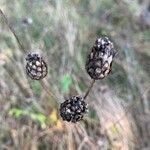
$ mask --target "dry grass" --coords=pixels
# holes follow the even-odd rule
[[[17,1],[1,0],[0,7],[3,11],[8,19],[10,27],[9,28],[4,17],[0,16],[0,111],[0,149],[21,150],[34,150],[39,149],[43,150],[56,149],[82,150],[99,149],[106,150],[110,149],[119,150],[149,149],[150,129],[150,101],[149,103],[150,95],[150,79],[149,62],[150,54],[149,50],[150,46],[150,28],[147,7],[149,5],[147,0],[130,2],[125,0],[121,1],[117,0],[102,0],[98,1],[76,0],[71,1],[61,0],[56,1],[24,0]],[[61,101],[62,103],[67,96],[78,94],[84,94],[90,84],[91,80],[86,73],[85,68],[85,58],[93,43],[95,38],[102,35],[106,35],[110,37],[115,44],[118,54],[114,64],[111,75],[106,79],[96,82],[87,100],[89,107],[89,111],[84,120],[76,124],[67,123],[62,121],[59,115],[58,108]],[[26,76],[25,67],[25,58],[26,54],[33,51],[40,51],[48,63],[49,71],[48,76],[40,82],[31,80]],[[19,38],[20,46],[15,37],[15,36]]]

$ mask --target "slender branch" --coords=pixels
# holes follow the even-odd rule
[[[52,93],[44,82],[45,81],[41,80],[40,83],[43,88],[49,96],[54,98],[56,100],[58,99],[57,96]],[[57,102],[58,101],[56,101],[56,102]]]
[[[9,22],[6,16],[0,8],[0,13],[8,27],[14,36],[19,46],[19,48],[25,52],[25,50],[22,44],[19,39],[19,38],[15,32],[15,31],[9,23]]]
[[[86,99],[90,92],[95,82],[95,80],[92,80],[92,81],[85,94],[84,99]]]
[[[15,32],[15,31],[9,23],[9,22],[6,16],[0,8],[0,13],[2,17],[3,17],[5,22],[10,30],[14,36],[21,50],[23,50],[25,53],[25,50],[22,44],[23,43],[21,43],[19,38]],[[49,96],[55,98],[53,99],[57,99],[57,97],[52,93],[47,89],[49,89],[42,80],[41,82],[40,80],[41,85],[45,91],[46,91]]]

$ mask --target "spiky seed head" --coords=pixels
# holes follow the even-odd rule
[[[47,70],[47,65],[46,63],[41,56],[37,53],[29,53],[26,58],[26,72],[29,77],[35,80],[38,80],[42,79],[46,76],[48,71]]]
[[[79,96],[74,96],[70,98],[69,99],[62,103],[61,102],[60,109],[60,115],[64,121],[72,122],[75,123],[81,120],[86,112],[87,112],[87,105],[84,100],[83,97]]]
[[[114,58],[116,54],[116,50],[114,50],[114,46],[112,42],[107,38],[109,37],[104,37],[96,39],[95,43],[92,48],[92,49],[87,58],[86,64],[86,68],[87,72],[90,76],[91,78],[96,80],[101,79],[102,79],[107,76],[110,72],[111,71],[111,67],[113,59]]]

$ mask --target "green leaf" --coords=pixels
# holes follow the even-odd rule
[[[61,82],[61,89],[63,93],[67,93],[69,90],[69,89],[73,82],[71,76],[68,74],[66,74],[62,77]]]
[[[8,114],[14,117],[19,118],[23,116],[25,116],[29,117],[33,120],[39,122],[40,126],[43,128],[47,127],[46,126],[46,118],[47,120],[46,116],[42,115],[44,114],[39,113],[35,113],[24,110],[22,110],[17,108],[14,108],[10,109],[8,113],[10,113]]]
[[[16,108],[12,108],[9,112],[9,115],[13,116],[17,118],[18,118],[23,115],[25,114],[24,111]]]
[[[42,114],[38,113],[38,114],[31,113],[30,115],[31,119],[40,123],[41,128],[45,128],[46,126],[46,117]]]
[[[30,116],[32,119],[41,123],[45,123],[46,119],[46,118],[43,114],[39,114],[31,113]]]

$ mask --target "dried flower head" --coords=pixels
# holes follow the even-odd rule
[[[106,37],[101,37],[103,38],[98,38],[95,42],[94,46],[93,46],[91,51],[87,58],[86,64],[86,68],[87,72],[90,76],[91,78],[96,80],[101,79],[102,79],[107,76],[110,72],[111,71],[111,67],[113,59],[116,54],[116,50],[114,50],[114,47],[112,42]]]
[[[47,72],[47,67],[46,63],[40,55],[35,53],[31,53],[27,55],[26,60],[27,64],[26,62],[26,72],[29,77],[35,80],[39,80],[44,78],[47,74],[48,70]]]
[[[62,118],[62,119],[66,121],[75,123],[81,120],[86,112],[87,112],[87,105],[83,99],[83,97],[79,96],[74,96],[72,97],[61,104],[60,109],[60,115]]]

